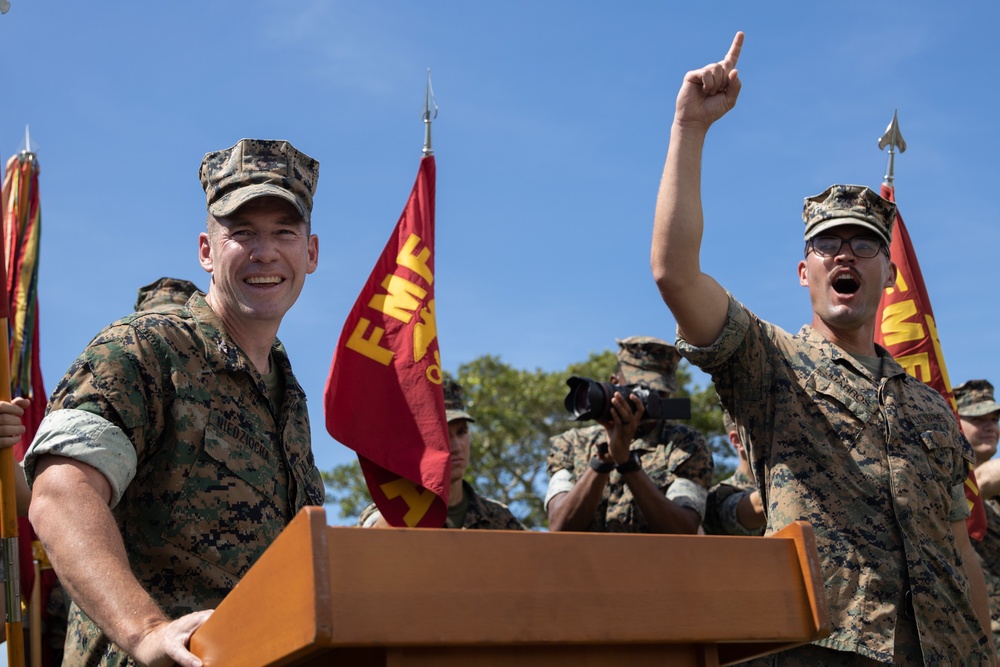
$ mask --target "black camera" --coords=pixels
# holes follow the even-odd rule
[[[611,419],[612,399],[616,391],[627,399],[631,394],[640,399],[644,409],[644,418],[663,419],[691,419],[691,403],[689,398],[665,398],[647,387],[637,384],[620,386],[573,376],[567,380],[570,390],[564,401],[565,408],[573,415],[573,419],[577,421],[590,420],[607,421]]]

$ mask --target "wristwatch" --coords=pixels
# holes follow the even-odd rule
[[[638,454],[634,451],[633,451],[626,462],[616,466],[615,469],[621,474],[625,474],[641,470],[641,463]]]
[[[590,461],[590,467],[599,474],[607,474],[616,469],[616,464],[612,461],[604,462],[595,455]]]

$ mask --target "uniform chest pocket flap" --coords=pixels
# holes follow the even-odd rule
[[[214,425],[210,425],[205,429],[204,453],[226,468],[249,485],[266,493],[273,489],[275,483],[274,474],[274,466],[267,460],[271,455],[257,443],[249,441],[237,441],[229,437]],[[261,454],[257,453],[254,449],[261,449]]]
[[[845,378],[828,375],[825,369],[817,369],[810,377],[806,387],[810,406],[806,409],[820,412],[807,422],[808,428],[802,431],[796,439],[796,451],[808,456],[827,471],[836,471],[840,469],[858,438],[878,410],[877,397],[873,388],[870,393],[851,386]],[[794,428],[790,423],[786,428]]]
[[[823,369],[818,369],[811,377],[809,382],[815,398],[823,399],[836,402],[840,406],[834,411],[838,414],[842,414],[842,408],[846,408],[852,417],[863,424],[868,422],[878,409],[877,395],[874,388],[869,391],[849,386],[845,378],[836,378],[829,376]]]
[[[946,484],[953,485],[961,482],[967,477],[967,468],[959,442],[944,431],[936,429],[921,428],[918,426],[920,437],[934,470],[935,475]]]

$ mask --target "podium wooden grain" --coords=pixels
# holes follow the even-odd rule
[[[207,667],[246,667],[288,665],[371,667],[498,667],[502,665],[563,667],[722,665],[818,639],[830,630],[812,527],[806,523],[795,523],[769,538],[413,529],[368,529],[327,526],[323,508],[304,508],[191,639],[191,647]]]

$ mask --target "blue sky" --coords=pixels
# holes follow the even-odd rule
[[[840,181],[879,187],[887,162],[876,143],[897,108],[908,151],[896,158],[897,199],[921,261],[952,382],[980,376],[998,382],[996,156],[1000,151],[992,57],[1000,6],[995,3],[781,2],[628,3],[538,2],[278,2],[206,0],[198,3],[12,1],[0,24],[5,56],[0,72],[0,153],[5,159],[23,147],[26,123],[40,161],[43,222],[40,286],[42,364],[49,390],[98,329],[131,310],[137,288],[163,276],[187,278],[206,290],[209,279],[197,262],[197,234],[204,228],[205,200],[196,173],[203,155],[247,137],[284,138],[322,163],[313,219],[320,241],[320,263],[279,333],[310,400],[317,460],[322,469],[353,459],[353,453],[332,440],[323,429],[322,390],[340,328],[399,216],[417,172],[423,135],[421,119],[426,70],[431,68],[440,113],[433,130],[438,169],[436,287],[440,347],[447,370],[487,353],[517,367],[558,370],[631,334],[674,338],[674,321],[657,294],[648,263],[653,209],[677,90],[685,72],[723,57],[736,30],[745,30],[740,104],[709,134],[704,177],[706,224],[702,265],[759,315],[793,331],[810,318],[808,299],[794,272],[802,249],[801,199]]]

